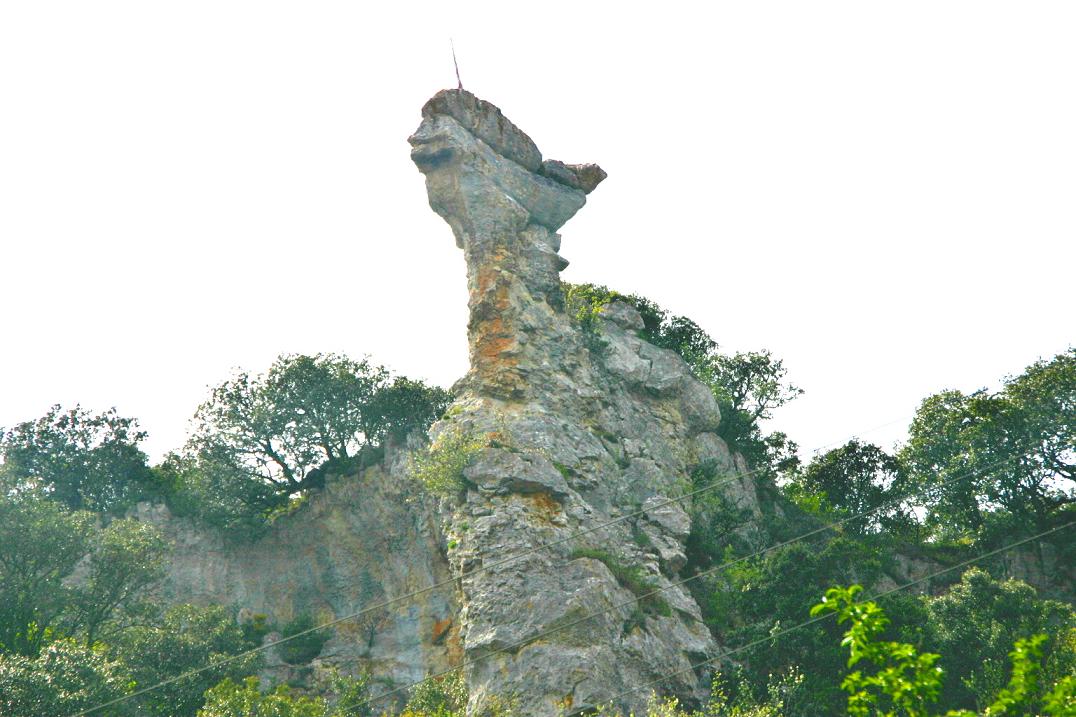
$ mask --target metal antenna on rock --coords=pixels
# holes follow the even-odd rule
[[[458,90],[463,90],[462,79],[461,81],[460,76],[456,54],[454,48],[454,42],[450,37],[450,43],[455,71],[458,83]]]

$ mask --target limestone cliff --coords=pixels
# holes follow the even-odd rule
[[[495,107],[462,90],[440,92],[426,104],[412,142],[412,159],[425,176],[431,206],[449,225],[467,260],[470,371],[455,387],[457,400],[429,435],[435,447],[453,435],[472,436],[481,448],[469,461],[458,493],[435,498],[412,481],[408,451],[391,449],[384,464],[355,476],[336,478],[297,513],[277,521],[263,539],[241,546],[145,507],[146,516],[165,526],[180,548],[162,594],[169,600],[214,601],[281,619],[302,611],[333,619],[441,582],[448,584],[340,627],[318,660],[367,669],[398,684],[462,664],[476,709],[492,695],[514,696],[523,715],[547,715],[595,706],[625,692],[621,705],[639,709],[649,690],[629,691],[649,683],[689,701],[703,698],[709,679],[689,668],[717,652],[694,598],[674,583],[685,563],[684,542],[691,523],[683,506],[669,500],[685,492],[693,466],[711,459],[732,474],[744,470],[715,432],[721,417],[712,394],[694,379],[680,356],[640,339],[641,317],[625,303],[606,306],[589,335],[566,313],[559,275],[564,267],[557,230],[585,205],[585,198],[606,176],[596,165],[571,165],[543,159],[536,145]],[[730,499],[757,512],[755,488],[747,477],[727,488]],[[636,600],[639,584],[665,589],[657,599]],[[637,512],[631,519],[596,528]]]

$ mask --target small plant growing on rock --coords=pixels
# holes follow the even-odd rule
[[[453,495],[467,486],[463,471],[487,445],[487,441],[456,427],[443,431],[427,449],[414,458],[412,465],[412,475],[431,494],[445,496]]]
[[[282,637],[288,640],[279,646],[279,651],[282,659],[288,664],[297,665],[307,664],[320,654],[325,644],[331,637],[330,630],[316,629],[317,625],[315,618],[308,614],[304,613],[285,624],[281,630]]]
[[[438,677],[430,677],[412,687],[404,714],[425,715],[449,715],[462,714],[468,702],[468,690],[463,676],[457,671]]]
[[[605,564],[620,585],[634,594],[639,600],[639,608],[647,615],[671,616],[672,612],[671,607],[661,594],[656,592],[660,586],[649,577],[641,567],[622,563],[606,551],[592,548],[575,549],[571,554],[571,559],[586,558],[595,559]]]

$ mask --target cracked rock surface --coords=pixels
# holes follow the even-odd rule
[[[585,195],[606,175],[595,165],[573,165],[542,159],[535,144],[494,107],[461,90],[439,92],[424,108],[422,123],[411,139],[413,160],[425,176],[431,208],[446,220],[467,260],[471,370],[457,385],[457,402],[430,435],[456,430],[487,439],[488,446],[464,472],[468,487],[459,498],[443,501],[443,527],[450,540],[449,561],[459,578],[460,634],[474,709],[492,695],[513,696],[524,715],[549,715],[566,706],[572,711],[589,708],[673,672],[659,687],[690,702],[703,698],[709,680],[690,666],[715,654],[715,644],[690,593],[674,584],[686,561],[683,545],[691,525],[684,507],[667,501],[687,490],[690,469],[704,459],[723,458],[735,469],[727,448],[714,433],[721,417],[712,394],[696,381],[681,358],[636,336],[643,323],[633,308],[619,302],[606,307],[598,324],[599,342],[589,341],[564,310],[559,274],[564,267],[557,230],[585,204]],[[666,589],[658,600],[640,600],[616,573],[635,569],[646,584]],[[641,709],[649,689],[618,698],[624,708]],[[557,543],[502,565],[503,558],[549,543]],[[635,512],[638,517],[594,530],[606,522]],[[591,533],[565,542],[565,537],[590,529]]]

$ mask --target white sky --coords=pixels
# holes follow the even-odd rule
[[[464,265],[447,226],[428,209],[422,177],[409,161],[407,143],[425,98],[455,82],[448,44],[454,36],[465,87],[500,106],[553,159],[600,162],[610,176],[563,231],[567,280],[599,282],[647,296],[700,322],[727,350],[771,348],[806,392],[774,421],[809,450],[856,434],[887,445],[899,437],[920,399],[945,387],[976,389],[1066,348],[1074,338],[1072,278],[1076,259],[1076,3],[967,2],[535,3],[184,2],[7,0],[0,13],[0,426],[36,417],[56,401],[140,417],[154,458],[182,443],[192,410],[234,366],[263,370],[279,352],[368,354],[400,372],[448,385],[466,370]]]

